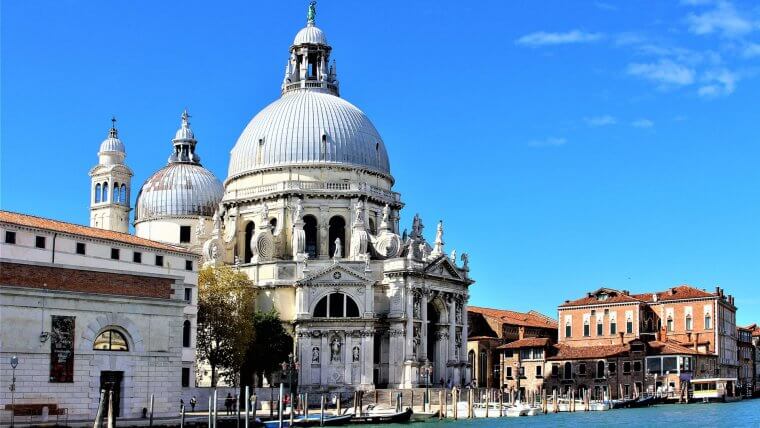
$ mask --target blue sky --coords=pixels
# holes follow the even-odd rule
[[[760,167],[760,7],[754,2],[696,1],[366,2],[320,1],[316,23],[326,32],[338,64],[342,96],[369,114],[387,144],[396,185],[405,202],[404,228],[419,211],[432,240],[436,220],[444,218],[446,249],[470,253],[472,276],[471,304],[522,310],[536,309],[556,317],[556,305],[602,286],[645,292],[685,283],[712,290],[717,284],[737,297],[739,323],[760,322]],[[135,175],[132,196],[144,180],[166,162],[182,108],[189,107],[203,164],[224,180],[230,150],[246,123],[262,108],[278,97],[288,46],[305,21],[306,2],[202,2],[29,1],[2,3],[0,207],[80,223],[88,223],[89,170],[96,162],[96,152],[114,113]]]

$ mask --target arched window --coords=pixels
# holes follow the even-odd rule
[[[666,321],[666,328],[668,332],[672,332],[673,330],[673,320],[671,316],[668,316],[667,320]]]
[[[95,187],[95,203],[97,203],[101,202],[101,185],[99,182]]]
[[[690,314],[688,315],[686,315],[685,322],[685,327],[687,331],[691,331],[692,329],[692,318]]]
[[[277,225],[277,219],[275,218],[271,218],[269,221],[271,232],[274,233],[276,229]]]
[[[318,251],[317,228],[317,222],[316,218],[312,215],[307,215],[303,217],[304,223],[305,223],[303,228],[305,233],[305,250],[311,260],[317,258],[319,251]]]
[[[583,332],[584,337],[589,337],[590,335],[590,328],[589,321],[584,319]]]
[[[113,191],[112,196],[114,204],[115,203],[119,203],[120,201],[120,188],[118,183],[114,181],[113,187]]]
[[[599,361],[597,362],[596,373],[596,377],[599,378],[603,378],[605,373],[605,365],[604,361]]]
[[[377,231],[375,226],[375,222],[373,218],[369,218],[369,230],[370,234],[375,235],[377,234]]]
[[[191,345],[191,324],[189,320],[185,320],[183,324],[183,347],[190,347]]]
[[[565,325],[565,337],[567,338],[571,337],[572,333],[571,323],[568,320]]]
[[[335,253],[335,242],[339,237],[343,251],[342,256],[345,256],[345,249],[347,248],[345,236],[345,220],[340,216],[333,216],[329,221],[329,230],[328,234],[329,244],[329,257],[333,257]]]
[[[109,186],[107,182],[104,182],[102,188],[102,202],[108,202],[108,192]]]
[[[706,313],[704,319],[704,328],[707,329],[712,329],[712,326],[711,317],[710,313]]]
[[[488,360],[487,353],[481,350],[479,358],[478,377],[477,382],[478,380],[478,386],[486,386],[487,382],[487,378]],[[515,375],[519,376],[519,372]]]
[[[250,263],[253,256],[253,253],[251,247],[251,240],[253,236],[255,228],[255,223],[251,221],[246,224],[245,230],[244,251],[244,263]]]
[[[571,362],[565,362],[564,365],[564,379],[572,379],[572,366]]]
[[[126,204],[128,205],[129,204],[129,200],[126,191],[126,186],[127,185],[123,184],[121,186],[121,202]]]
[[[128,344],[126,339],[123,334],[116,330],[111,329],[109,330],[105,330],[96,337],[93,343],[93,350],[112,351],[128,351]]]
[[[475,365],[476,367],[475,360],[475,351],[471,349],[468,353],[468,361],[470,368],[470,378],[473,379],[475,378]]]
[[[352,298],[343,293],[332,293],[320,299],[315,307],[313,315],[316,318],[356,318],[360,316],[358,306]]]

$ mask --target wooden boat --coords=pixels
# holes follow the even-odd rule
[[[647,407],[652,406],[650,405],[656,404],[656,397],[654,396],[642,396],[629,404],[628,407],[632,408]]]
[[[411,418],[413,412],[409,407],[405,411],[401,412],[385,413],[370,413],[358,415],[351,415],[350,422],[352,424],[370,424],[393,423],[401,423],[408,422]]]
[[[302,416],[295,418],[291,426],[289,418],[283,419],[282,427],[309,427],[320,426],[321,423],[319,414],[312,414],[307,417]],[[351,422],[353,415],[349,414],[347,415],[332,416],[325,415],[323,426],[338,426],[345,425]],[[256,423],[255,426],[260,426],[268,428],[279,428],[279,420],[275,419]]]
[[[439,414],[439,411],[435,411],[433,412],[413,412],[413,413],[410,420],[414,422],[421,421],[425,421],[431,419],[438,418]]]

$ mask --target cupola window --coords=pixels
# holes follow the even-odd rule
[[[108,189],[109,187],[107,182],[104,182],[102,188],[102,202],[108,202]]]
[[[97,203],[101,202],[101,185],[99,182],[95,187],[95,203]]]

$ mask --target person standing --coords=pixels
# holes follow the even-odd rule
[[[197,403],[197,398],[194,394],[190,399],[191,411],[195,412],[195,407]]]

